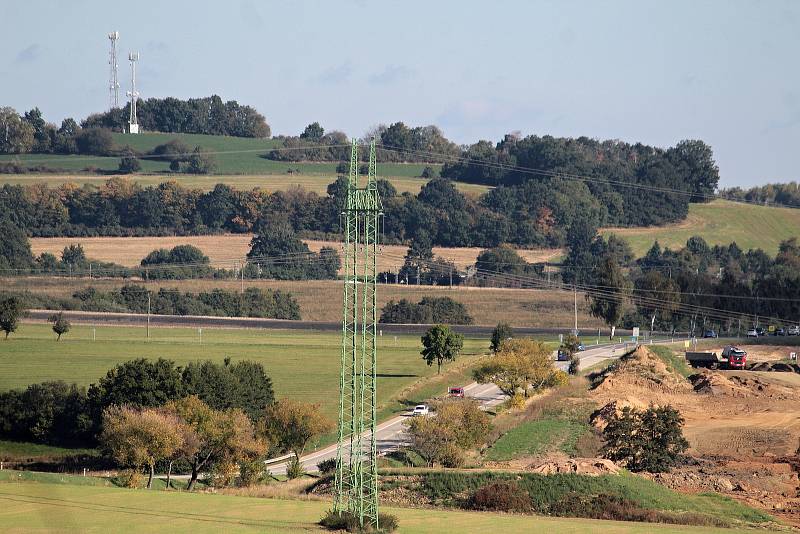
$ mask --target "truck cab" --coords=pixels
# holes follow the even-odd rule
[[[747,352],[734,346],[728,346],[723,349],[722,355],[723,359],[727,359],[727,367],[731,369],[744,369],[746,366]]]

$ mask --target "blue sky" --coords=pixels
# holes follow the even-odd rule
[[[38,105],[51,122],[67,116],[79,118],[108,107],[107,76],[108,31],[119,30],[122,95],[129,82],[127,50],[140,51],[139,88],[142,96],[206,96],[214,93],[255,107],[266,116],[275,134],[296,134],[312,120],[358,137],[375,124],[402,120],[410,125],[437,124],[448,137],[462,144],[486,138],[495,142],[508,132],[613,138],[668,147],[685,138],[701,138],[713,146],[725,187],[800,179],[795,161],[800,143],[800,1],[484,1],[322,2],[250,0],[122,3],[118,2],[14,0],[0,5],[0,103],[21,111]]]

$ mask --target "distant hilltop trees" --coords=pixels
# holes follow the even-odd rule
[[[184,100],[171,97],[139,100],[137,104],[137,114],[140,127],[146,131],[234,136],[238,137],[267,138],[271,136],[271,130],[264,117],[252,107],[240,104],[234,100],[223,102],[219,96],[213,95],[209,97]],[[129,104],[122,108],[116,108],[103,113],[92,114],[81,123],[83,128],[106,128],[116,131],[124,131],[129,115]]]

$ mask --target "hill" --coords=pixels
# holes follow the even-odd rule
[[[770,207],[739,203],[723,200],[716,200],[706,204],[690,204],[689,215],[682,223],[656,227],[622,228],[606,228],[600,231],[605,235],[613,233],[629,241],[637,258],[643,256],[657,239],[662,247],[677,249],[685,245],[687,240],[693,236],[701,236],[711,245],[726,245],[734,241],[743,250],[760,248],[771,255],[775,255],[781,241],[794,237],[800,237],[800,209]]]
[[[153,185],[168,180],[175,180],[185,187],[208,190],[218,183],[224,183],[240,189],[262,188],[268,190],[277,190],[297,186],[322,194],[336,176],[336,162],[283,162],[266,159],[261,156],[281,144],[277,140],[194,134],[144,133],[137,135],[113,133],[114,141],[119,147],[129,146],[141,154],[150,151],[158,145],[176,138],[190,147],[200,146],[213,153],[217,166],[213,175],[192,175],[169,173],[167,162],[141,159],[142,173],[135,175],[136,181],[144,185]],[[0,175],[0,183],[25,184],[44,181],[52,186],[67,182],[100,184],[118,169],[120,158],[74,155],[42,154],[0,155],[0,161],[18,161],[29,166],[41,166],[64,172]],[[426,164],[383,163],[378,167],[382,177],[389,179],[399,191],[416,193],[428,181],[420,177]],[[487,186],[472,184],[458,184],[459,190],[481,192],[488,190]],[[64,176],[63,173],[74,173],[78,176]]]

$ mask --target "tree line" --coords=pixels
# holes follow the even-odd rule
[[[382,124],[373,128],[365,134],[363,141],[368,142],[377,139],[380,145],[376,152],[377,162],[395,162],[440,163],[459,156],[460,152],[459,146],[447,139],[438,127],[433,125],[414,127],[408,127],[402,122],[397,122],[387,126]],[[340,172],[349,173],[350,141],[345,133],[338,131],[327,132],[317,121],[308,125],[299,136],[276,136],[282,143],[281,148],[270,151],[263,156],[268,159],[280,161],[331,161],[346,162]]]
[[[30,308],[72,310],[102,312],[147,313],[162,315],[198,315],[224,317],[244,317],[301,320],[301,309],[291,293],[278,289],[245,288],[243,292],[223,290],[218,288],[205,292],[193,293],[163,287],[153,292],[144,286],[136,284],[126,284],[118,289],[101,291],[91,285],[75,291],[70,298],[56,297],[41,293],[0,291],[0,327],[7,335],[16,330],[20,318]]]
[[[240,104],[234,100],[225,102],[217,95],[206,97],[183,100],[171,97],[142,99],[137,102],[137,116],[140,128],[146,131],[174,133],[183,133],[263,138],[268,138],[271,134],[270,128],[263,115],[250,106]],[[126,130],[130,113],[128,102],[124,107],[90,115],[81,123],[84,128],[105,128],[121,132]]]
[[[656,241],[644,257],[634,260],[628,243],[612,235],[607,238],[596,236],[587,229],[575,229],[574,240],[564,261],[562,277],[568,286],[588,287],[587,297],[593,314],[604,319],[609,326],[640,326],[668,331],[680,328],[693,332],[712,329],[735,333],[757,325],[760,316],[762,324],[797,323],[800,316],[800,303],[790,297],[800,294],[800,245],[795,237],[783,241],[776,256],[772,257],[760,249],[743,250],[734,243],[711,246],[701,237],[693,237],[679,250],[664,249]]]
[[[265,473],[263,460],[270,455],[294,452],[296,477],[303,472],[298,460],[310,441],[332,429],[332,422],[320,414],[318,405],[287,399],[275,399],[271,381],[260,363],[245,361],[233,362],[227,357],[223,363],[197,361],[180,368],[169,360],[138,359],[119,364],[87,388],[59,381],[46,382],[0,393],[0,434],[3,438],[56,445],[97,447],[118,466],[128,469],[120,474],[125,484],[137,487],[143,468],[148,474],[147,488],[151,487],[157,464],[167,470],[167,483],[174,470],[191,473],[187,490],[193,489],[202,472],[212,486],[246,485],[263,480]]]
[[[719,195],[724,198],[740,201],[745,201],[753,203],[759,203],[767,205],[774,204],[795,207],[800,207],[800,184],[794,181],[787,183],[771,183],[744,189],[739,187],[727,188],[720,191]]]
[[[153,235],[201,234],[228,231],[233,233],[252,232],[279,222],[289,224],[294,232],[310,236],[341,235],[341,211],[346,199],[346,179],[342,176],[329,186],[325,197],[299,188],[269,193],[260,189],[244,191],[219,183],[210,191],[188,189],[173,181],[144,187],[123,177],[114,177],[99,186],[68,183],[52,188],[40,183],[26,186],[5,184],[0,189],[0,210],[31,236]],[[663,202],[657,210],[645,210],[633,221],[593,194],[585,183],[556,178],[547,181],[531,180],[520,186],[500,186],[478,197],[462,194],[448,178],[434,178],[424,185],[416,196],[410,193],[398,194],[389,181],[379,180],[384,208],[384,237],[389,243],[428,239],[436,246],[470,246],[493,247],[502,243],[538,247],[557,247],[565,245],[568,228],[580,220],[594,228],[611,225],[658,224],[681,219],[688,211],[687,197],[675,197],[676,203]]]

